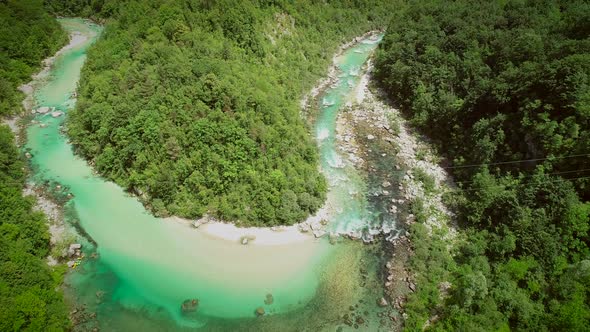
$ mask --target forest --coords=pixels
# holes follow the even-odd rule
[[[97,171],[137,195],[158,216],[176,215],[192,219],[207,214],[243,225],[292,224],[315,212],[323,203],[327,189],[325,180],[318,171],[318,152],[308,127],[301,115],[300,99],[324,73],[337,47],[344,42],[368,30],[382,26],[393,4],[370,0],[325,2],[307,1],[160,1],[141,1],[105,2],[100,6],[100,15],[108,16],[104,34],[90,51],[81,77],[78,104],[68,118],[68,132],[79,154],[91,160]]]
[[[0,1],[0,116],[12,115],[21,109],[20,105],[24,95],[17,90],[18,86],[30,80],[31,75],[39,69],[42,60],[57,51],[59,47],[67,41],[68,37],[54,18],[48,14],[43,5],[42,1]]]
[[[16,89],[40,68],[41,60],[56,52],[68,39],[52,15],[78,15],[100,19],[106,27],[102,37],[89,52],[80,83],[78,104],[68,117],[67,130],[78,153],[90,160],[100,173],[137,195],[158,216],[175,215],[194,218],[206,213],[245,225],[293,224],[319,209],[326,195],[326,182],[318,172],[317,149],[300,109],[300,99],[324,73],[339,45],[364,32],[390,24],[374,59],[377,84],[420,132],[434,142],[457,186],[445,201],[456,212],[459,234],[451,250],[441,234],[429,234],[415,206],[417,221],[409,230],[413,253],[409,268],[416,277],[417,291],[409,296],[405,309],[407,330],[462,331],[516,330],[549,331],[589,331],[590,305],[590,4],[582,0],[412,1],[405,3],[371,0],[329,1],[219,1],[9,0],[0,2],[0,117],[20,113],[23,94]],[[45,264],[50,242],[45,216],[33,211],[34,199],[22,196],[26,169],[9,128],[0,124],[0,331],[67,330],[70,326],[62,295],[56,291],[64,271]]]
[[[70,325],[62,295],[55,290],[62,280],[63,268],[52,269],[48,266],[45,259],[49,252],[49,235],[46,217],[40,212],[33,212],[34,198],[22,196],[26,173],[20,153],[14,143],[14,136],[6,125],[0,123],[0,331],[52,331],[67,330]],[[30,76],[40,68],[41,60],[56,52],[67,40],[67,36],[55,19],[47,13],[41,1],[2,1],[0,5],[0,117],[22,112],[21,102],[24,96],[16,87],[30,80]]]
[[[440,235],[429,236],[425,226],[417,222],[410,230],[415,254],[411,267],[418,276],[419,290],[408,299],[406,329],[421,330],[427,320],[430,330],[441,331],[529,330],[534,331],[588,331],[590,318],[589,183],[590,153],[590,4],[585,1],[429,1],[408,1],[408,5],[393,14],[386,34],[376,56],[376,79],[393,103],[405,113],[413,125],[429,138],[447,160],[445,167],[453,176],[457,190],[445,200],[456,210],[460,235],[454,250],[449,253]],[[449,291],[443,289],[444,282],[452,284]]]

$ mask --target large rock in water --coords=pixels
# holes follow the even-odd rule
[[[264,316],[265,314],[265,309],[262,307],[258,307],[255,312],[258,317]]]
[[[44,114],[50,111],[50,108],[46,106],[42,106],[44,107],[40,107],[36,109],[36,113],[43,114]]]
[[[181,312],[184,314],[195,312],[197,309],[199,304],[199,300],[197,299],[188,299],[184,301],[181,306]]]

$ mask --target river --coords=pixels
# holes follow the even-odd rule
[[[77,330],[143,330],[147,331],[195,329],[220,330],[234,329],[271,330],[332,329],[342,325],[343,314],[362,318],[353,322],[363,329],[379,330],[379,309],[374,302],[381,294],[379,271],[379,247],[364,245],[358,241],[341,240],[333,246],[327,239],[316,239],[312,235],[304,240],[284,244],[246,245],[222,239],[192,228],[188,224],[156,218],[148,213],[135,197],[129,195],[115,184],[96,175],[85,161],[74,155],[67,138],[61,131],[67,111],[75,105],[75,91],[88,48],[99,38],[102,27],[82,19],[59,19],[62,26],[70,33],[77,33],[87,39],[57,56],[48,76],[33,83],[35,107],[51,107],[66,114],[55,118],[48,114],[38,114],[27,128],[27,141],[24,148],[31,153],[32,181],[38,184],[45,183],[53,194],[73,196],[64,207],[69,224],[80,233],[85,256],[80,265],[65,276],[64,289],[68,303],[79,308],[75,316]],[[339,79],[320,95],[315,130],[320,150],[322,171],[330,184],[328,199],[336,211],[328,226],[334,232],[360,234],[372,220],[362,173],[356,170],[337,152],[335,130],[338,113],[358,83],[361,69],[380,39],[373,36],[354,45],[338,57]],[[198,297],[198,311],[189,315],[183,314],[180,308],[182,301]],[[264,308],[265,317],[256,317],[256,308]],[[269,293],[274,301],[266,301]]]

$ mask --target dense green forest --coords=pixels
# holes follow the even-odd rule
[[[105,2],[97,7],[109,16],[103,36],[89,52],[80,83],[79,98],[76,108],[68,117],[68,132],[79,153],[92,161],[99,172],[140,196],[157,215],[164,216],[171,214],[194,218],[209,212],[224,219],[251,225],[291,224],[302,220],[321,206],[325,198],[326,182],[318,171],[317,148],[301,115],[300,99],[325,72],[337,47],[344,41],[373,28],[382,27],[394,3],[368,0],[324,2],[301,1],[169,1],[142,1]]]
[[[67,40],[67,36],[55,19],[46,12],[41,1],[0,1],[0,116],[13,114],[21,109],[20,105],[24,95],[17,90],[18,86],[30,80],[31,75],[39,69],[41,61],[58,50],[59,46],[64,44]]]
[[[486,331],[490,330],[571,331],[588,331],[590,318],[589,186],[590,166],[590,3],[582,1],[411,1],[401,10],[394,13],[376,59],[376,76],[381,86],[417,128],[430,137],[449,160],[447,167],[457,181],[457,193],[448,197],[448,203],[456,207],[461,233],[456,250],[450,254],[438,234],[429,235],[423,224],[415,223],[410,230],[415,253],[411,267],[418,276],[419,290],[408,299],[406,328],[419,331],[428,319],[431,330]],[[452,283],[450,293],[444,298],[443,280]]]
[[[61,294],[55,290],[61,282],[60,269],[53,271],[46,263],[45,258],[49,253],[49,234],[45,216],[40,212],[32,212],[34,198],[21,196],[25,179],[24,164],[19,157],[19,153],[13,142],[14,137],[7,126],[0,126],[0,331],[42,331],[67,329],[69,325],[66,308]]]
[[[68,329],[70,325],[62,295],[55,290],[61,281],[60,273],[47,266],[45,259],[49,252],[49,235],[45,217],[42,213],[31,211],[35,201],[30,197],[22,197],[22,191],[25,179],[24,164],[14,143],[14,137],[7,126],[0,124],[0,331],[56,331]],[[41,1],[18,1],[0,1],[0,117],[22,112],[21,102],[24,96],[16,88],[21,84],[30,80],[30,75],[40,68],[41,60],[52,54],[67,41],[67,36],[53,17],[47,14]]]

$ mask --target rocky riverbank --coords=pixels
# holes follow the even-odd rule
[[[409,126],[399,111],[387,103],[378,89],[370,86],[372,66],[369,60],[356,92],[347,103],[346,108],[339,116],[337,126],[337,135],[338,145],[343,155],[348,156],[349,161],[358,168],[364,168],[369,175],[380,171],[374,162],[375,158],[391,158],[396,161],[390,173],[396,174],[389,178],[377,177],[382,180],[379,189],[374,189],[374,195],[379,196],[384,205],[383,209],[396,218],[398,231],[395,236],[389,236],[385,247],[389,257],[383,269],[384,297],[378,300],[380,306],[392,306],[397,313],[389,316],[400,330],[403,326],[404,308],[408,294],[417,290],[420,285],[415,284],[415,279],[408,267],[410,258],[413,253],[408,231],[410,225],[416,222],[424,224],[431,233],[436,230],[444,230],[450,247],[457,232],[455,232],[453,213],[443,204],[443,194],[453,189],[453,184],[447,173],[439,164],[440,160],[432,151],[425,139],[420,138]]]
[[[48,265],[56,265],[61,257],[63,251],[61,247],[66,247],[74,238],[74,234],[68,230],[64,222],[63,205],[58,202],[48,190],[50,189],[40,185],[32,183],[27,183],[23,190],[23,196],[31,196],[35,198],[35,203],[34,210],[42,212],[47,216],[50,235],[51,235],[50,242],[53,248],[52,253],[48,258]],[[3,123],[10,127],[15,136],[15,145],[20,146],[25,138],[25,130],[30,121],[36,121],[31,118],[31,114],[35,114],[35,104],[34,93],[36,88],[47,78],[56,58],[65,52],[84,43],[89,37],[79,32],[75,32],[70,35],[70,40],[68,44],[63,47],[54,55],[43,60],[42,65],[42,69],[31,77],[31,81],[20,86],[19,90],[23,92],[25,96],[22,103],[24,112],[10,118],[4,119]],[[32,158],[31,154],[27,152],[25,158]],[[61,186],[57,185],[57,187],[52,189],[61,190]],[[64,114],[59,111],[60,115]]]
[[[317,98],[322,92],[338,80],[338,58],[343,55],[343,53],[356,44],[363,40],[377,35],[383,33],[383,30],[371,30],[360,36],[358,36],[340,46],[332,59],[332,65],[330,66],[324,79],[320,80],[312,90],[301,99],[300,105],[304,114],[310,111],[318,101]]]

